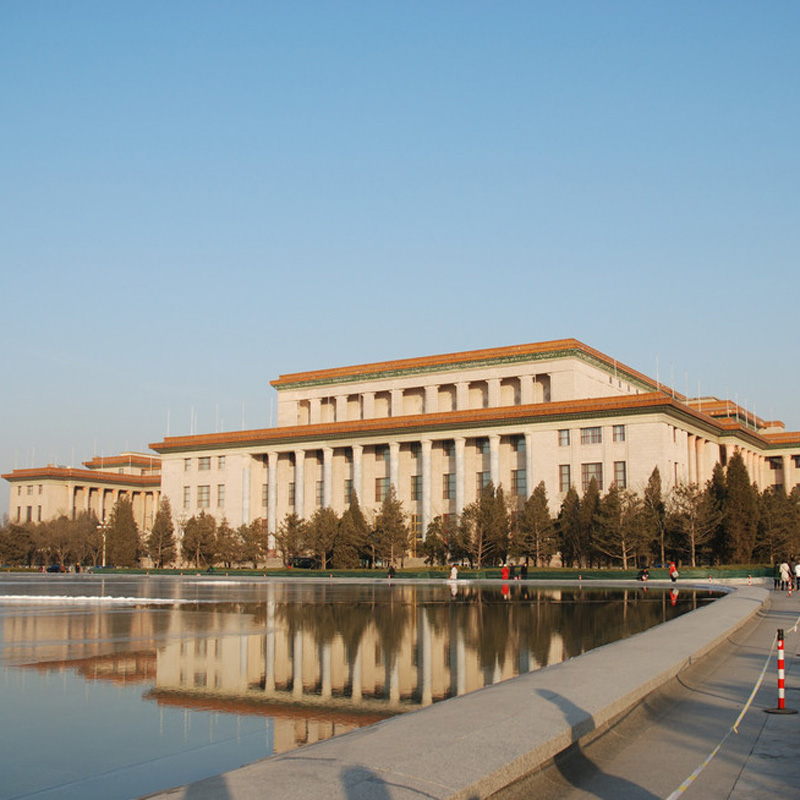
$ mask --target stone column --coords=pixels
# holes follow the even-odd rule
[[[438,412],[438,385],[427,385],[425,388],[424,413],[428,414]]]
[[[493,434],[488,437],[490,446],[490,478],[496,490],[500,486],[500,435]]]
[[[294,476],[295,488],[295,513],[302,519],[304,515],[305,504],[304,499],[304,483],[305,479],[304,470],[305,450],[294,450],[295,462]]]
[[[265,693],[272,694],[275,690],[275,668],[276,644],[274,584],[267,584],[266,624],[265,645]]]
[[[347,420],[347,407],[348,399],[346,395],[337,395],[335,398],[335,422],[341,422]]]
[[[465,410],[469,408],[469,384],[466,382],[460,382],[456,384],[456,410]]]
[[[403,389],[391,389],[391,416],[395,417],[403,415]]]
[[[689,483],[697,484],[697,469],[695,443],[695,436],[692,434],[687,434],[687,479]]]
[[[520,383],[520,403],[523,405],[533,404],[534,400],[534,384],[532,375],[524,375],[519,377]]]
[[[399,500],[400,497],[399,474],[399,466],[400,444],[397,442],[390,442],[389,447],[390,458],[389,463],[389,476],[390,482],[394,487]]]
[[[268,486],[267,509],[268,531],[268,547],[271,551],[275,549],[275,536],[277,532],[277,515],[278,461],[278,452],[270,451],[267,455],[268,461],[267,482]]]
[[[310,416],[309,420],[310,424],[319,424],[321,421],[321,398],[317,397],[312,397],[309,402],[310,404]]]
[[[488,390],[488,395],[487,399],[489,408],[496,408],[500,406],[501,382],[499,378],[492,378],[487,380]]]
[[[465,469],[465,448],[466,440],[463,436],[454,439],[455,451],[455,473],[456,495],[456,513],[460,515],[463,511],[466,504]]]
[[[524,433],[526,450],[525,455],[526,483],[526,494],[529,498],[536,486],[534,482],[533,469],[534,460],[533,447],[533,436],[531,432]]]
[[[353,490],[357,495],[360,503],[362,506],[364,502],[362,482],[363,471],[362,467],[363,451],[363,446],[359,445],[352,445],[353,462],[352,465],[353,471],[352,475],[353,483]]]
[[[788,455],[782,455],[781,457],[783,473],[783,478],[784,492],[788,495],[791,491],[792,486],[791,483],[791,457]]]
[[[374,400],[375,402],[375,392],[366,392],[362,394],[362,419],[373,419],[375,415]]]
[[[323,505],[328,508],[332,506],[333,486],[333,448],[323,448]]]
[[[426,439],[421,441],[422,492],[421,524],[423,541],[425,540],[428,526],[431,520],[432,475],[431,468],[432,441]]]
[[[242,485],[241,508],[241,518],[243,524],[250,524],[250,480],[251,476],[250,465],[250,457],[247,455],[242,455]],[[214,500],[212,496],[209,501],[213,506]],[[210,492],[215,489],[212,485]]]
[[[303,661],[303,630],[299,628],[294,631],[292,655],[292,675],[293,679],[292,686],[292,695],[296,698],[301,698],[303,694],[303,679],[302,675]]]

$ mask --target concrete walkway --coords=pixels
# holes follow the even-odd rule
[[[209,779],[154,796],[162,800],[252,800],[256,798],[371,800],[435,798],[474,798],[581,797],[654,799],[668,797],[726,735],[752,689],[765,662],[777,627],[787,628],[787,667],[792,677],[799,634],[789,631],[800,614],[800,593],[791,597],[754,587],[743,587],[724,599],[637,636],[518,678]],[[687,790],[684,797],[752,799],[800,788],[800,715],[772,717],[761,710],[777,703],[777,675],[774,659],[762,689],[736,735],[730,735],[716,757]],[[800,705],[800,691],[787,689],[787,706]],[[555,759],[553,768],[540,770]]]

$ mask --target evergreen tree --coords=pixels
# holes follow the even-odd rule
[[[131,501],[125,497],[120,497],[112,508],[106,532],[106,562],[119,567],[134,567],[138,562],[140,551],[140,546],[138,528],[134,520],[133,509]]]
[[[544,481],[541,481],[523,505],[517,516],[517,536],[512,543],[512,556],[525,558],[526,564],[531,558],[535,566],[540,566],[549,562],[556,550],[555,529],[555,524],[549,510],[549,505]]]
[[[759,513],[758,537],[756,552],[759,560],[769,563],[779,563],[787,553],[795,553],[795,534],[798,524],[797,508],[791,496],[787,496],[781,488],[769,487],[759,495]]]
[[[722,513],[716,502],[709,485],[702,491],[697,485],[684,483],[678,485],[672,493],[670,499],[668,520],[671,529],[675,531],[679,550],[687,554],[691,567],[696,567],[699,555],[706,551],[722,519]]]
[[[409,530],[405,514],[402,507],[402,503],[397,497],[395,488],[392,483],[376,517],[374,529],[374,544],[376,556],[392,564],[398,561],[402,563],[409,549]]]
[[[289,566],[295,558],[303,555],[306,550],[306,523],[296,513],[290,512],[284,519],[276,536],[276,544],[282,555],[284,566]]]
[[[226,518],[223,518],[218,527],[216,533],[216,542],[214,562],[219,561],[229,570],[235,562],[241,561],[242,547],[241,539],[236,531],[231,527]]]
[[[600,500],[600,490],[596,479],[592,477],[581,499],[579,515],[580,529],[579,544],[580,542],[579,566],[588,566],[594,561],[597,552],[594,544]]]
[[[570,486],[562,502],[556,522],[556,527],[562,555],[562,561],[565,566],[581,565],[581,559],[583,552],[582,534],[580,510],[580,499],[574,486]]]
[[[326,507],[321,507],[316,509],[307,525],[307,546],[316,556],[322,570],[327,569],[333,552],[335,541],[339,528],[339,519],[333,509]]]
[[[724,523],[724,512],[726,501],[726,485],[725,470],[718,461],[713,467],[712,476],[707,485],[707,489],[712,506],[719,511],[719,519],[712,536],[712,556],[715,563],[724,563],[729,561],[731,553],[728,545]]]
[[[628,569],[630,562],[637,554],[646,529],[641,523],[641,501],[634,493],[620,489],[614,483],[599,503],[597,515],[597,525],[595,529],[594,546],[602,554],[620,562],[623,569]]]
[[[238,530],[238,535],[240,542],[241,551],[240,556],[242,561],[252,563],[253,570],[258,569],[258,562],[266,555],[268,547],[268,536],[265,521],[259,518],[248,525],[243,523]]]
[[[666,505],[662,495],[662,484],[659,468],[655,466],[648,480],[643,499],[645,512],[644,519],[651,535],[658,549],[661,564],[665,564],[667,560],[665,551],[666,515]]]
[[[34,562],[34,557],[36,550],[36,546],[33,535],[27,527],[17,524],[5,525],[2,531],[0,541],[0,560],[5,563],[17,566],[32,566]]]
[[[185,561],[193,565],[198,569],[204,566],[209,566],[213,564],[216,556],[216,519],[202,511],[199,515],[192,517],[186,522],[182,542],[182,555]]]
[[[724,521],[725,539],[730,556],[727,562],[739,564],[751,564],[755,547],[758,522],[758,508],[757,493],[749,480],[747,469],[741,454],[737,451],[729,461],[726,473],[726,490],[724,510]]]
[[[356,568],[360,565],[362,557],[367,557],[369,534],[369,526],[360,507],[357,496],[354,491],[351,497],[350,504],[341,517],[339,524],[339,529],[334,546],[333,561],[333,566],[338,569]]]
[[[165,564],[172,563],[175,559],[177,552],[171,506],[168,498],[164,495],[159,504],[159,508],[156,514],[150,534],[147,540],[147,553],[157,568],[162,569]]]
[[[419,547],[418,552],[423,558],[425,563],[432,566],[437,565],[446,565],[448,558],[448,549],[446,540],[443,529],[441,516],[437,516],[429,523],[426,533],[426,537]]]
[[[502,488],[495,489],[491,481],[482,491],[478,499],[464,508],[459,523],[458,539],[461,546],[467,552],[470,563],[480,566],[496,564],[505,560],[508,554],[509,536],[509,514]]]

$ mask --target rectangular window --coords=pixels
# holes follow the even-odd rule
[[[197,487],[197,506],[201,509],[205,509],[209,507],[210,503],[210,485],[202,485]]]
[[[348,505],[352,502],[353,492],[353,479],[344,479],[344,497],[345,501]]]
[[[376,461],[383,461],[388,463],[390,456],[390,448],[386,445],[379,445],[375,447],[375,451]]]
[[[477,439],[476,442],[476,448],[477,452],[481,455],[486,456],[490,454],[490,445],[488,439]]]
[[[562,429],[558,431],[558,443],[560,447],[566,447],[570,445],[570,431],[567,429]]]
[[[526,444],[524,436],[516,436],[511,438],[511,444],[513,452],[518,453],[525,453],[526,448]]]
[[[598,427],[581,428],[581,445],[599,444],[602,443],[602,429]]]
[[[515,495],[521,497],[527,497],[527,491],[526,470],[522,469],[512,470],[511,476],[512,478],[512,490]]]
[[[224,508],[225,504],[225,484],[217,484],[217,508]]]
[[[211,466],[211,459],[208,455],[207,457],[202,457],[198,458],[198,471],[206,471],[210,470]]]
[[[191,458],[184,458],[184,471],[186,472],[190,471],[191,467]]]
[[[262,508],[267,508],[268,504],[268,498],[269,494],[268,483],[262,484],[261,499],[261,504]]]
[[[452,441],[443,441],[442,444],[442,453],[444,458],[449,458],[453,456],[454,445]]]
[[[295,482],[290,482],[288,485],[288,503],[289,507],[293,512],[295,505],[296,501],[296,497]]]
[[[443,476],[443,498],[448,500],[455,499],[456,493],[455,473],[445,473]]]
[[[34,486],[31,485],[27,486],[27,495],[33,495],[33,487]]]
[[[421,446],[419,442],[413,442],[410,447],[410,451],[412,458],[416,460],[420,457],[421,451]]]
[[[422,530],[421,519],[420,515],[416,514],[411,514],[409,519],[409,523],[410,531],[412,535],[415,539],[421,540],[422,536]]]
[[[413,475],[411,478],[411,501],[418,501],[422,499],[422,475]]]
[[[183,509],[189,509],[191,504],[191,487],[187,486],[183,486]]]
[[[375,479],[375,498],[376,502],[383,502],[388,495],[389,485],[389,478],[385,477]]]
[[[26,511],[26,521],[31,522],[32,520],[32,506],[27,506]]]
[[[219,456],[218,457],[217,463],[217,467],[220,471],[225,469],[225,465],[226,457],[223,455]]]
[[[571,485],[571,469],[569,464],[562,465],[559,465],[559,492],[566,493],[569,489]]]
[[[40,484],[38,487],[38,494],[41,495],[43,494],[43,485]]]
[[[627,470],[625,461],[614,462],[614,482],[619,489],[627,489]]]
[[[613,442],[626,442],[626,429],[625,425],[614,425],[612,430],[613,436]]]
[[[316,506],[321,507],[324,503],[324,481],[318,480],[316,483]]]
[[[483,489],[487,487],[491,480],[491,473],[487,471],[476,472],[476,493],[479,497],[483,490]]]
[[[42,521],[42,506],[40,505],[38,506],[37,507],[37,521],[40,522]]]
[[[581,465],[582,491],[585,492],[589,486],[592,478],[596,479],[598,490],[603,491],[602,463],[596,462],[592,463],[585,463]]]

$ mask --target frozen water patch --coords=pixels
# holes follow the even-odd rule
[[[197,601],[188,601],[183,599],[165,598],[132,597],[96,596],[37,595],[0,595],[0,603],[19,604],[38,604],[81,605],[85,604],[114,605],[173,605]]]

